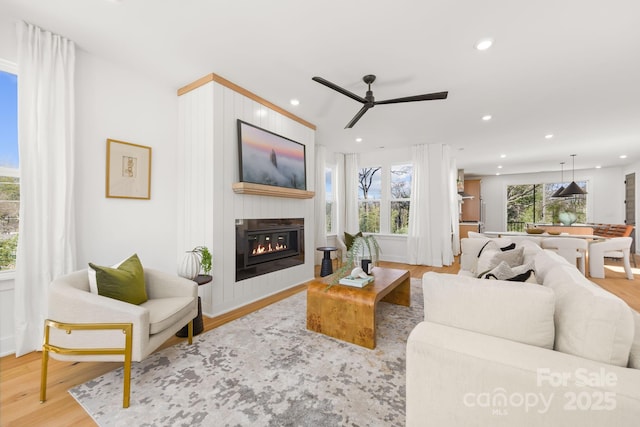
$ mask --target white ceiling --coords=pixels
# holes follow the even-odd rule
[[[177,89],[212,71],[317,125],[317,142],[339,152],[359,152],[429,143],[448,143],[464,172],[481,175],[499,172],[503,174],[560,170],[560,161],[571,165],[570,154],[576,154],[576,169],[630,164],[640,162],[640,2],[636,0],[482,0],[401,0],[394,2],[386,0],[121,0],[0,0],[0,11],[73,39],[79,48],[127,67]],[[377,100],[448,90],[448,100],[376,106],[351,129],[343,128],[362,105],[310,79],[318,75],[364,97],[366,87],[361,78],[368,73],[378,75],[372,89]],[[492,48],[483,52],[474,49],[474,43],[487,36],[496,40]],[[299,107],[289,105],[290,98],[300,99]],[[486,123],[480,118],[487,113],[494,117]]]

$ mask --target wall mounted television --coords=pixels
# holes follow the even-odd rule
[[[306,190],[306,156],[305,145],[253,125],[238,119],[237,124],[239,155],[239,175],[240,181],[245,182],[303,190]]]

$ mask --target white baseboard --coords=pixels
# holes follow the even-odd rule
[[[408,264],[408,260],[404,257],[400,256],[385,256],[380,258],[381,261],[393,262],[400,263]]]
[[[15,353],[15,341],[13,336],[10,336],[6,337],[0,338],[0,357],[3,357]]]

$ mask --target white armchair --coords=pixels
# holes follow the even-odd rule
[[[627,279],[633,280],[634,278],[630,263],[630,248],[632,241],[632,237],[615,237],[602,242],[592,243],[589,247],[589,272],[591,277],[598,278],[605,278],[604,267],[604,258],[613,258],[622,259]]]
[[[188,341],[192,342],[193,319],[197,314],[198,285],[192,281],[151,269],[144,269],[145,285],[148,300],[140,305],[136,305],[90,292],[87,270],[78,271],[54,280],[50,285],[48,301],[48,319],[45,323],[45,334],[43,346],[40,401],[46,400],[46,388],[47,366],[49,354],[55,359],[73,361],[125,361],[123,408],[129,406],[130,361],[141,361],[188,323],[189,327]]]

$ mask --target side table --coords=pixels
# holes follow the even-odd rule
[[[204,328],[203,323],[201,303],[201,299],[202,298],[198,297],[198,311],[197,315],[193,320],[193,337],[203,332]],[[193,279],[199,286],[206,284],[212,281],[212,275],[199,275]],[[181,330],[176,333],[176,336],[183,338],[188,336],[188,325],[185,325]]]
[[[332,251],[336,251],[339,249],[336,247],[331,247],[325,246],[327,247],[318,247],[317,250],[324,252],[324,256],[322,260],[321,265],[320,276],[323,277],[329,275],[333,273],[332,263],[330,255]]]

